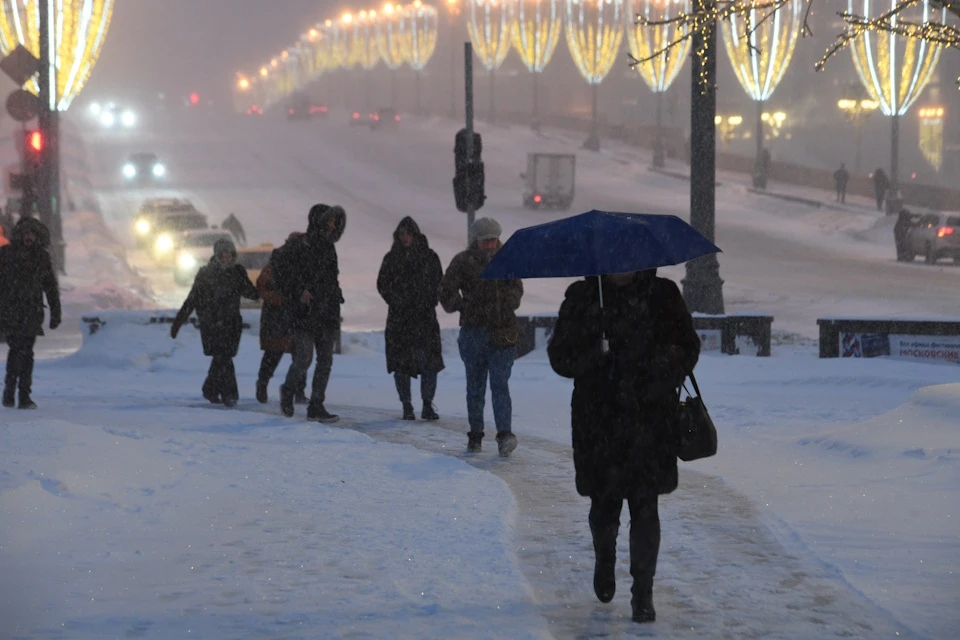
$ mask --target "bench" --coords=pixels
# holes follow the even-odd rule
[[[753,314],[711,315],[693,314],[694,328],[701,337],[703,350],[718,350],[727,355],[738,355],[745,345],[737,339],[745,336],[750,339],[755,346],[756,352],[743,354],[769,358],[771,354],[771,331],[773,316]],[[537,347],[537,329],[544,329],[548,340],[557,320],[556,316],[547,315],[517,316],[520,332],[517,348],[517,357],[525,356]]]
[[[960,362],[960,318],[871,318],[834,317],[818,319],[819,333],[819,358],[897,356],[913,359]]]

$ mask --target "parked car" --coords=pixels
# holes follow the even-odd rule
[[[177,237],[173,270],[174,279],[177,284],[187,286],[192,283],[201,266],[207,263],[213,255],[213,248],[215,243],[222,239],[233,241],[231,234],[225,230],[201,229],[200,230],[184,231]]]
[[[927,264],[935,264],[940,258],[951,257],[955,263],[960,263],[960,213],[954,212],[945,213],[929,213],[920,215],[918,220],[909,229],[907,233],[907,251],[905,257],[907,261],[912,261],[916,255],[923,255]]]

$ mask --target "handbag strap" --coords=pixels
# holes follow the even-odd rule
[[[693,387],[697,397],[702,399],[702,395],[698,386],[694,373],[692,371],[687,375],[691,381]],[[689,390],[686,389],[686,382],[682,383],[683,388],[689,396]]]

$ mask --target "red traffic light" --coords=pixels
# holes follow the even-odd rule
[[[199,94],[194,92],[190,94],[189,98],[191,105],[196,105],[199,103],[200,99]]]
[[[44,145],[44,141],[42,133],[39,131],[33,131],[28,133],[28,137],[27,141],[30,149],[38,153],[42,152]]]

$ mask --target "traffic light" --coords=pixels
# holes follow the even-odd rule
[[[27,175],[35,173],[40,164],[45,145],[45,140],[41,131],[37,130],[24,130],[23,149],[24,170]]]
[[[467,151],[467,132],[465,128],[457,132],[455,139],[455,175],[453,181],[453,185],[456,207],[460,212],[468,212],[471,208],[475,211],[480,209],[484,204],[486,197],[484,192],[485,184],[484,164],[481,160],[482,142],[480,134],[474,132],[472,152],[468,158]]]

